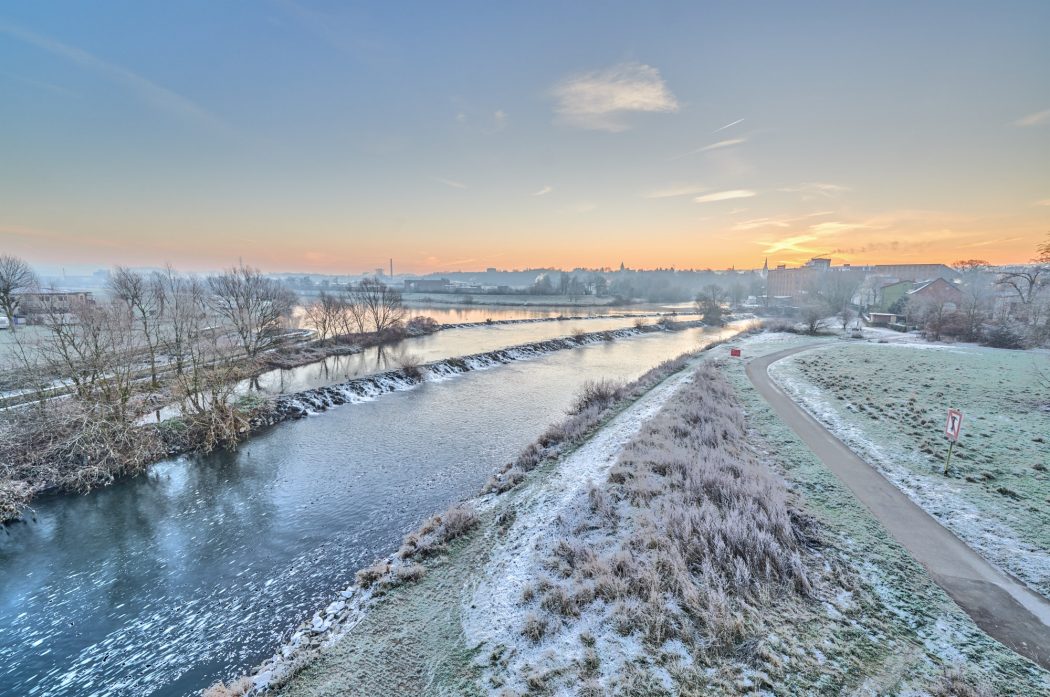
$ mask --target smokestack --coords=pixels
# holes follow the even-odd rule
[[[391,257],[389,261],[390,271],[390,276],[392,279],[394,275],[393,268],[393,261]]]

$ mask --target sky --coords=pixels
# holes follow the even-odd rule
[[[540,267],[753,268],[829,255],[838,263],[946,262],[977,257],[993,263],[1025,262],[1050,230],[1050,2],[522,2],[343,2],[312,0],[197,2],[66,2],[0,3],[0,253],[16,253],[42,269],[173,265],[186,270],[213,270],[241,260],[269,271],[354,273],[393,263],[398,272]]]

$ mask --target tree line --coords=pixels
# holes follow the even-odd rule
[[[40,284],[27,263],[15,257],[1,256],[0,261],[0,308],[11,323],[12,336],[4,385],[9,403],[22,402],[0,412],[0,509],[4,503],[4,479],[84,489],[142,467],[177,445],[203,451],[235,445],[247,430],[260,402],[237,388],[244,379],[258,375],[270,350],[284,350],[296,319],[298,298],[285,284],[244,263],[206,277],[183,274],[170,267],[146,274],[118,266],[110,272],[104,293],[90,299],[40,292],[32,309],[33,331],[15,330],[14,318],[27,294],[39,290]],[[334,294],[326,294],[305,308],[306,321],[313,325],[320,340],[360,341],[363,334],[393,338],[403,331],[404,310],[399,293],[378,281],[368,280]],[[166,406],[178,406],[179,417],[144,428],[152,412]]]

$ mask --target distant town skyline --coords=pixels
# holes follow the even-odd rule
[[[398,270],[419,274],[491,267],[605,267],[748,268],[803,263],[814,255],[867,264],[984,259],[994,264],[1027,262],[1050,230],[1050,4],[1043,2],[806,3],[466,4],[454,8],[427,3],[346,7],[316,0],[188,4],[22,3],[0,9],[0,249],[46,269],[173,265],[188,271],[219,269],[241,260],[270,272],[354,273],[386,265],[392,255]]]

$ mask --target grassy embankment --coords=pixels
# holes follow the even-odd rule
[[[478,525],[422,560],[412,560],[411,584],[379,580],[379,597],[362,620],[305,667],[280,693],[293,696],[378,693],[454,694],[578,692],[584,694],[740,694],[762,689],[774,694],[1039,694],[1050,690],[1047,674],[987,637],[946,596],[767,407],[744,376],[741,361],[702,373],[672,398],[666,393],[686,383],[679,373],[612,419],[594,438],[559,459],[543,461],[505,493],[478,501]],[[749,356],[813,339],[762,335],[743,342]],[[621,434],[620,458],[601,458]],[[637,416],[657,416],[638,432]]]
[[[943,347],[884,344],[852,344],[800,354],[777,363],[770,371],[792,394],[856,452],[879,469],[915,501],[993,563],[1025,581],[1029,586],[1050,598],[1050,386],[1041,385],[1040,362],[1050,369],[1050,360],[1045,354],[968,346]],[[964,411],[962,434],[954,449],[948,476],[942,474],[948,445],[943,432],[948,407]]]

